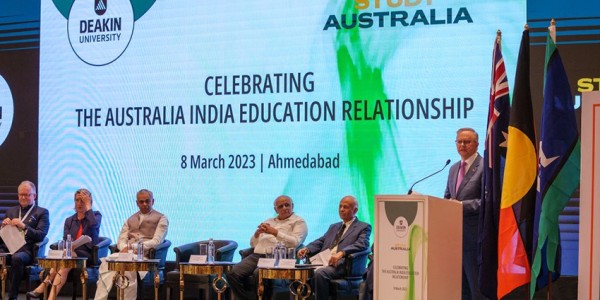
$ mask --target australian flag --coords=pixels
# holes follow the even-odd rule
[[[482,294],[491,299],[496,299],[497,289],[497,275],[498,257],[497,253],[498,239],[499,210],[500,206],[504,168],[506,156],[506,137],[508,130],[510,108],[509,97],[509,90],[505,66],[501,49],[501,34],[499,30],[494,45],[492,65],[490,96],[484,155],[484,183],[479,224],[479,286]]]

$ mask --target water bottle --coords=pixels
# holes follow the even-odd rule
[[[72,259],[72,238],[70,234],[68,234],[67,237],[65,244],[65,257],[70,259],[71,257]]]
[[[65,245],[64,247],[65,241],[63,240],[59,240],[58,243],[58,250],[62,252],[62,254],[61,258],[64,258],[65,252]]]
[[[207,258],[207,262],[210,263],[214,263],[215,257],[215,247],[214,242],[212,238],[210,238],[208,243]]]
[[[143,238],[140,238],[140,240],[138,242],[137,256],[137,260],[143,260],[144,256],[144,251]]]
[[[286,243],[282,241],[280,245],[280,259],[287,259],[287,248],[285,244]]]
[[[281,246],[279,242],[276,242],[274,249],[274,266],[277,267],[281,258]]]

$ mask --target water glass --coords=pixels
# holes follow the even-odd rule
[[[295,253],[296,255],[295,251],[295,248],[287,248],[287,259],[294,259],[296,258]]]
[[[134,252],[133,249],[133,242],[128,240],[127,243],[127,252],[131,254]]]
[[[273,247],[267,247],[265,248],[266,250],[266,258],[273,258]]]
[[[207,251],[207,244],[203,243],[202,243],[200,244],[199,245],[199,255],[206,256],[207,256],[208,252]]]
[[[279,252],[279,258],[282,259],[286,259],[287,257],[287,247],[286,249],[284,245],[281,245],[278,250]]]
[[[134,253],[137,251],[138,247],[138,243],[137,242],[133,242],[132,241],[131,246],[128,250],[128,252],[133,254]]]
[[[144,245],[142,240],[141,239],[138,243],[137,254],[137,260],[140,261],[144,260]]]
[[[310,264],[310,260],[308,255],[304,255],[304,256],[301,261],[302,264]]]
[[[58,244],[58,250],[60,251],[64,251],[64,240],[59,240],[57,244]]]

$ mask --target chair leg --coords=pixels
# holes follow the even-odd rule
[[[138,272],[136,272],[137,282],[137,299],[147,299],[145,298],[144,287],[144,282],[142,278],[140,277]],[[150,272],[147,272],[149,273],[145,275],[147,276],[151,275],[150,274]]]
[[[76,300],[77,290],[77,283],[76,279],[73,279],[72,286],[72,300]]]
[[[207,289],[202,289],[204,293],[203,294],[203,299],[206,300],[211,300],[210,295],[210,285],[211,287],[210,281]]]

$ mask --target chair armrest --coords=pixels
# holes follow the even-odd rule
[[[167,251],[171,244],[169,241],[167,244],[167,239],[160,244],[153,248],[148,249],[148,258],[152,259],[159,258],[160,260],[160,254]]]
[[[239,254],[240,254],[242,259],[248,256],[249,255],[254,253],[254,248],[245,248],[247,249],[243,249],[239,250]]]
[[[232,242],[217,249],[215,255],[216,259],[218,257],[220,262],[221,261],[227,261],[231,262],[233,260],[234,252],[237,249],[238,245],[237,243],[232,241]]]
[[[108,238],[105,238],[105,239],[101,241],[97,244],[92,247],[92,261],[94,262],[95,266],[90,266],[92,267],[99,266],[100,264],[100,258],[102,258],[108,256],[109,248],[112,241]]]
[[[45,256],[46,248],[48,241],[49,241],[47,237],[43,237],[45,238],[41,241],[34,244],[33,253],[35,254],[35,258],[34,263],[37,264],[37,258],[44,258]]]
[[[353,253],[346,256],[345,265],[346,273],[347,277],[362,277],[362,276],[366,270],[368,256],[371,252],[370,248],[365,249],[365,250]]]
[[[178,267],[180,262],[189,262],[189,259],[191,255],[199,253],[199,243],[189,243],[187,244],[181,245],[173,249],[176,255],[176,265],[178,269]]]
[[[164,240],[163,242],[156,247],[148,250],[148,258],[155,259],[160,259],[159,265],[158,268],[160,269],[164,269],[166,262],[166,258],[168,250],[171,246],[171,242],[168,240]]]
[[[51,250],[58,250],[58,242],[57,242],[50,244],[49,247]]]

